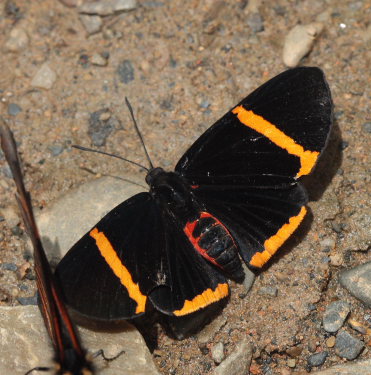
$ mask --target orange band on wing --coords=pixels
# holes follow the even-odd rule
[[[289,223],[285,224],[279,229],[277,233],[266,240],[264,244],[264,248],[263,252],[258,252],[252,257],[250,261],[250,265],[260,268],[268,261],[285,241],[286,241],[299,225],[303,219],[307,211],[304,205],[297,216],[294,216],[289,219]]]
[[[296,143],[292,138],[288,136],[271,123],[260,116],[255,114],[252,110],[247,110],[241,105],[233,109],[232,112],[237,115],[240,122],[249,127],[262,134],[278,146],[286,150],[287,152],[300,158],[301,168],[296,176],[297,178],[303,175],[309,174],[315,164],[319,154],[319,152],[315,151],[305,150],[302,146]]]
[[[137,302],[136,313],[137,314],[144,312],[146,303],[147,296],[143,295],[140,291],[138,284],[134,283],[130,273],[126,267],[122,263],[107,237],[101,232],[96,228],[90,231],[90,236],[95,239],[97,247],[109,266],[117,277],[119,278],[121,282],[126,288],[131,299]]]
[[[229,293],[228,284],[224,283],[222,284],[218,284],[214,291],[210,288],[206,290],[201,294],[198,295],[191,300],[186,300],[182,308],[173,312],[176,316],[180,316],[189,314],[207,306],[228,296]]]

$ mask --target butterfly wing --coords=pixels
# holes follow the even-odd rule
[[[81,314],[98,319],[111,320],[130,318],[138,316],[146,311],[148,297],[156,308],[165,313],[179,315],[192,312],[217,300],[220,293],[219,289],[223,287],[224,295],[229,294],[226,286],[217,288],[226,281],[206,263],[205,270],[201,265],[206,262],[197,255],[184,236],[169,224],[169,220],[149,193],[140,193],[119,205],[110,212],[72,247],[58,265],[56,273],[68,305]],[[209,288],[213,289],[207,303],[195,298]]]
[[[310,173],[326,143],[332,122],[332,104],[330,92],[322,71],[317,68],[308,68],[302,67],[283,72],[261,86],[219,120],[196,141],[178,162],[175,170],[189,181],[197,198],[202,202],[211,213],[225,224],[238,242],[241,256],[246,263],[254,267],[262,267],[299,225],[306,213],[305,204],[307,200],[306,193],[297,182],[297,178]]]

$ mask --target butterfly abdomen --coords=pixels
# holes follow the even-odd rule
[[[234,278],[238,278],[242,276],[242,270],[237,247],[231,235],[226,227],[216,218],[206,212],[201,212],[198,218],[195,220],[187,222],[183,230],[194,247],[205,259],[222,269],[228,274],[233,276]]]

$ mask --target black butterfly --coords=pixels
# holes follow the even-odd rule
[[[93,366],[86,356],[86,352],[83,348],[80,342],[60,294],[52,272],[43,248],[33,212],[30,195],[25,188],[15,141],[12,133],[8,127],[4,124],[0,124],[1,146],[11,170],[17,189],[16,196],[26,229],[33,245],[37,287],[39,292],[39,305],[43,318],[54,348],[56,366],[55,371],[55,375],[88,375],[93,374]],[[49,367],[36,367],[26,373],[30,375],[34,371],[50,371]]]
[[[58,265],[56,272],[68,305],[82,314],[98,319],[110,320],[135,317],[145,312],[149,301],[158,310],[169,315],[181,316],[192,313],[226,297],[229,292],[226,276],[239,280],[243,275],[240,257],[251,268],[261,268],[301,223],[306,213],[307,194],[297,179],[310,173],[326,143],[332,122],[332,104],[330,91],[322,71],[317,68],[301,67],[283,72],[260,87],[227,113],[201,136],[180,159],[172,173],[159,168],[151,168],[145,178],[151,190],[136,195],[117,206],[74,245]]]

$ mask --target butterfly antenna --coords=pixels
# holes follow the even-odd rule
[[[135,129],[139,137],[146,155],[148,161],[151,169],[155,168],[154,167],[152,162],[150,158],[147,150],[142,136],[140,132],[134,116],[133,110],[129,101],[126,96],[125,98],[126,104],[128,108],[134,124]]]
[[[72,145],[71,147],[84,151],[94,152],[97,153],[113,157],[120,159],[135,165],[141,168],[142,168],[148,172],[149,172],[149,169],[146,167],[136,162],[117,155],[109,153],[99,150],[89,148],[77,145]]]

